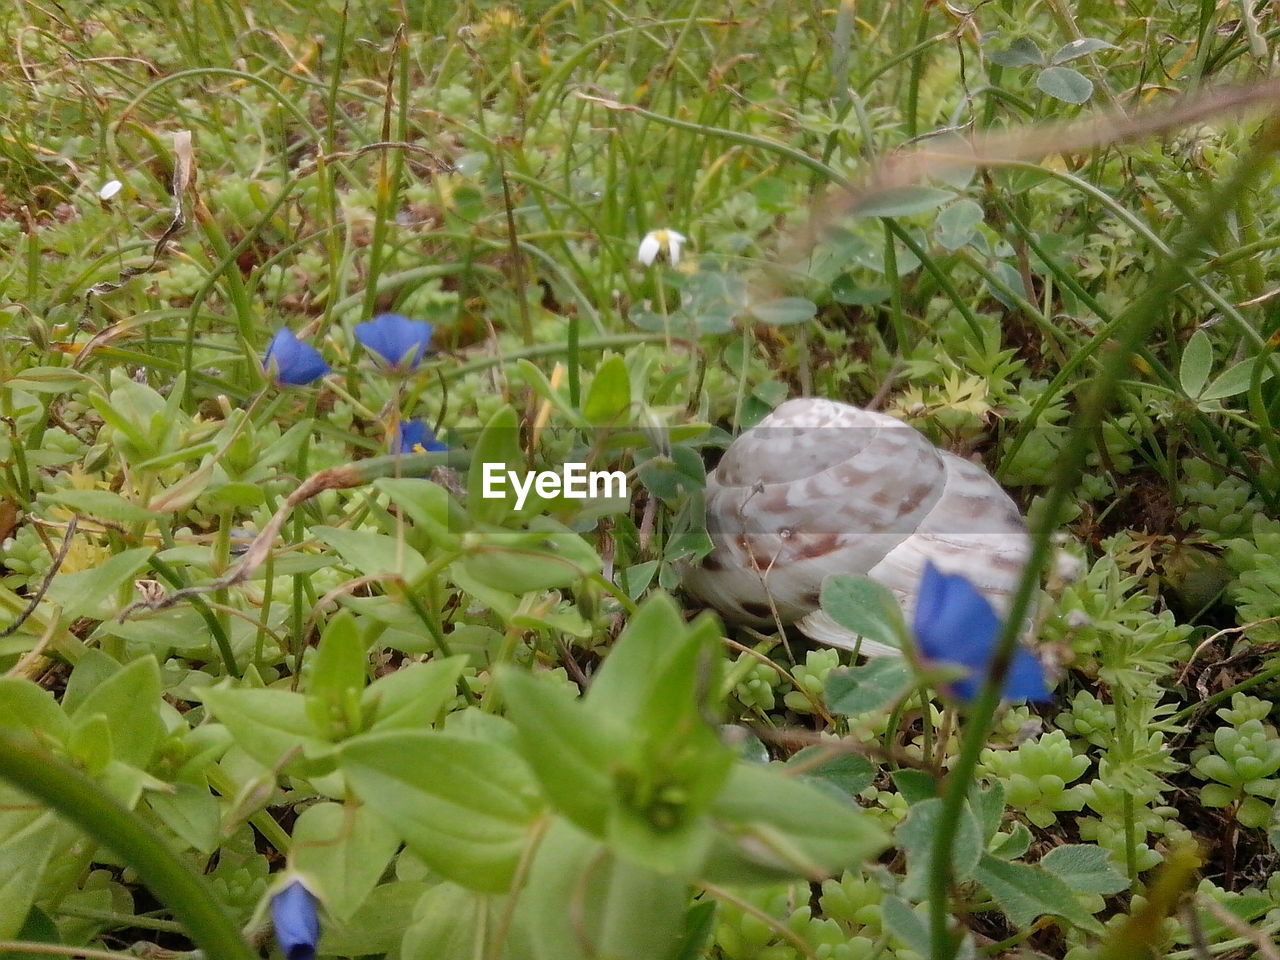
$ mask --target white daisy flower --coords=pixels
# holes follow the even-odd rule
[[[678,232],[670,229],[661,229],[648,232],[641,242],[636,256],[640,263],[646,266],[651,266],[660,254],[665,254],[670,263],[674,266],[679,262],[681,246],[686,242],[687,238]]]

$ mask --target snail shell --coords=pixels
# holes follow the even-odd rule
[[[885,585],[898,599],[910,624],[925,563],[930,560],[943,572],[965,575],[1003,615],[1029,555],[1029,540],[1017,506],[982,467],[937,448],[912,427],[885,414],[823,399],[804,398],[787,401],[734,441],[708,479],[706,490],[707,527],[715,547],[699,567],[686,572],[685,587],[733,621],[764,627],[793,623],[818,642],[853,649],[859,639],[818,608],[823,579],[832,574],[867,575]],[[897,655],[894,649],[862,639],[859,650],[866,655]]]

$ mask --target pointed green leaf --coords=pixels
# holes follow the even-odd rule
[[[942,799],[935,798],[922,801],[910,807],[907,817],[897,828],[895,838],[907,855],[908,871],[901,892],[910,899],[918,899],[924,896],[928,877],[933,870],[933,851],[942,804]],[[984,852],[982,829],[970,805],[965,802],[951,853],[953,879],[958,882],[966,880]]]
[[[629,373],[623,356],[614,354],[597,367],[583,406],[583,415],[593,425],[599,427],[619,426],[630,421],[631,388]]]
[[[264,766],[275,767],[287,756],[321,757],[330,752],[332,745],[310,719],[304,695],[288,691],[272,689],[236,689],[225,687],[204,687],[199,690],[200,697],[211,713],[230,731],[236,742],[247,753]]]
[[[689,895],[685,883],[617,857],[607,847],[562,820],[556,820],[546,834],[531,868],[529,882],[521,907],[527,914],[535,956],[540,960],[590,960],[607,957],[616,960],[667,960],[675,957],[681,943],[681,933]]]
[[[68,622],[82,618],[102,620],[112,617],[126,604],[119,596],[122,587],[129,583],[147,564],[153,552],[150,548],[143,547],[124,551],[113,556],[95,568],[73,573],[63,573],[55,577],[47,593],[47,599],[61,608],[64,621]]]
[[[531,771],[518,754],[495,742],[425,731],[394,731],[360,736],[344,743],[339,752],[340,769],[357,796],[395,828],[416,855],[440,875],[477,892],[502,893],[508,889],[544,806]]]
[[[341,920],[349,918],[360,907],[379,880],[399,845],[398,833],[366,806],[352,804],[318,803],[306,808],[293,826],[290,866],[306,875],[329,912]]]
[[[503,477],[507,470],[523,471],[526,466],[518,441],[518,421],[515,411],[509,406],[504,406],[497,411],[485,426],[476,442],[467,479],[467,498],[468,512],[475,521],[497,523],[509,514],[514,507],[515,495],[509,482],[494,486],[493,492],[503,494],[487,498],[485,464],[494,464]]]
[[[318,526],[310,529],[313,534],[336,551],[347,564],[365,577],[398,577],[410,585],[417,584],[426,572],[426,562],[419,552],[397,537],[364,530],[348,530],[334,527]]]
[[[105,717],[110,726],[115,759],[141,769],[148,767],[163,731],[160,710],[161,685],[158,665],[154,657],[148,655],[132,662],[118,670],[93,688],[72,714],[73,725],[78,728],[96,714]]]
[[[1119,49],[1114,45],[1098,38],[1088,37],[1083,37],[1062,45],[1053,55],[1050,62],[1055,65],[1071,61],[1102,50]]]
[[[507,714],[517,728],[522,754],[535,771],[544,791],[560,811],[583,829],[595,836],[603,835],[614,800],[613,770],[629,753],[623,725],[615,725],[614,718],[601,716],[562,688],[511,668],[499,672],[500,689],[507,704]]]
[[[400,729],[425,729],[435,723],[445,705],[456,695],[458,678],[466,664],[466,657],[457,656],[425,663],[414,663],[379,678],[363,692],[361,703],[366,714],[372,714],[369,730],[384,731]]]
[[[816,786],[785,775],[778,766],[737,763],[712,811],[720,835],[704,869],[704,878],[713,883],[748,883],[775,882],[800,876],[819,880],[875,856],[889,843],[886,833],[856,804],[838,800]]]

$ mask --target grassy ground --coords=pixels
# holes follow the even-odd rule
[[[1280,26],[1270,5],[1207,2],[916,4],[678,3],[261,4],[216,0],[6,5],[0,152],[0,608],[0,954],[18,940],[119,952],[137,941],[234,957],[267,940],[264,902],[297,877],[322,901],[323,955],[825,959],[951,955],[1270,957],[1280,924],[1280,737],[1275,728],[1280,626],[1280,469],[1274,124],[1263,112]],[[1026,511],[1046,567],[1037,642],[1057,681],[1052,705],[956,711],[924,688],[849,690],[848,654],[677,616],[681,565],[707,549],[698,494],[705,460],[788,395],[875,402],[945,447],[980,458]],[[484,502],[473,460],[553,468],[570,459],[629,472],[631,497],[620,504]],[[392,372],[359,343],[355,326],[389,310],[435,325],[429,356]],[[262,356],[282,327],[318,350],[332,371],[306,386],[272,383]],[[388,457],[408,420],[431,425],[451,451]],[[636,262],[642,237],[661,229],[688,237],[678,259]],[[943,163],[959,137],[975,138],[983,164]],[[928,879],[940,823],[953,883]],[[740,750],[712,735],[707,719],[737,726]],[[1103,114],[1099,126],[1041,129]]]

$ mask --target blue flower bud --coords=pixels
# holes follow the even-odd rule
[[[301,881],[295,879],[271,898],[271,910],[276,940],[286,960],[314,960],[320,933],[316,899]]]

